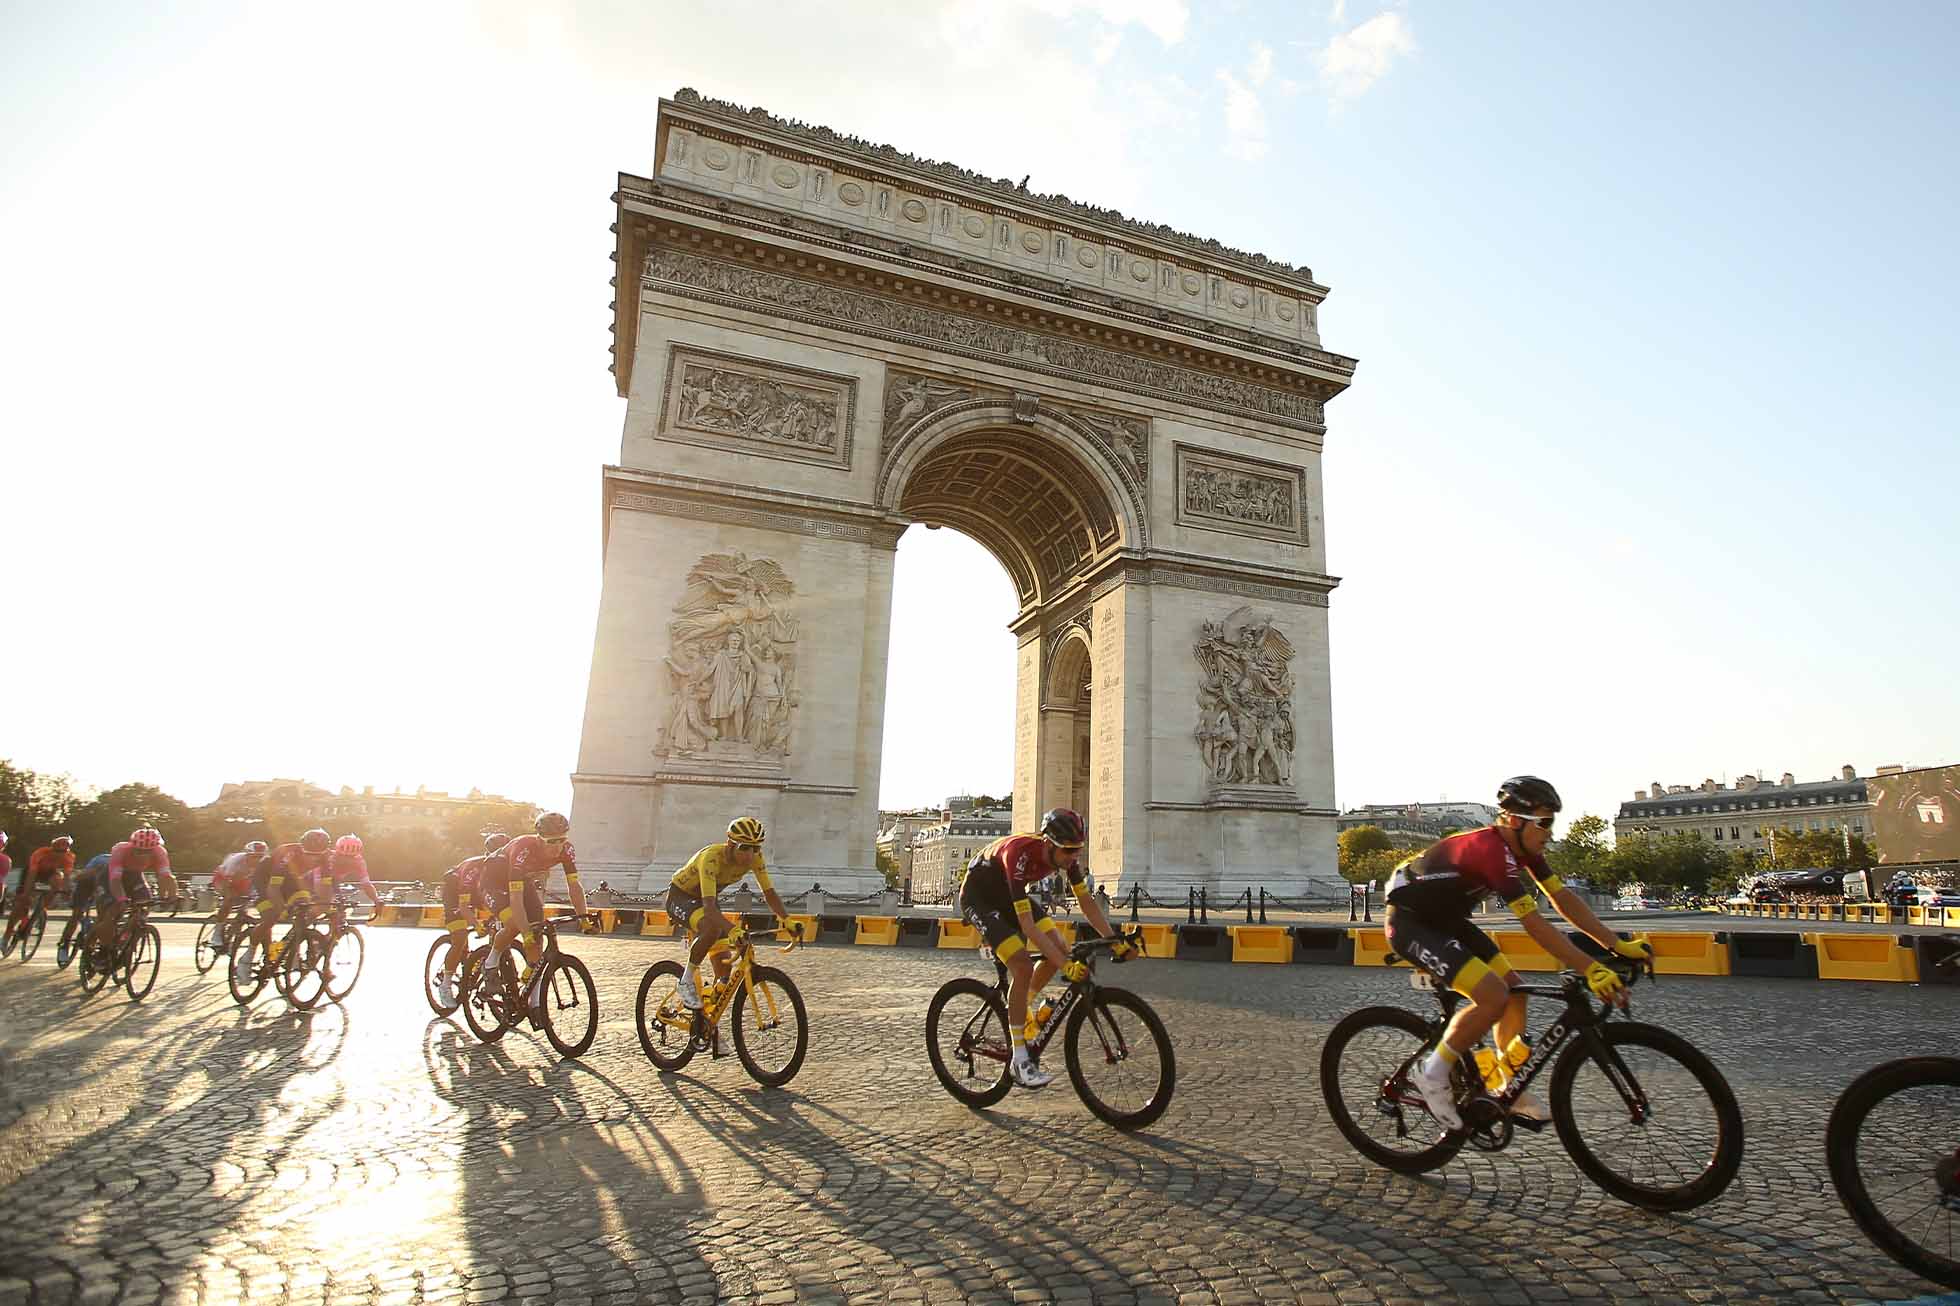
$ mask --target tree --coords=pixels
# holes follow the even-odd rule
[[[143,783],[130,783],[113,788],[74,808],[67,817],[68,832],[74,836],[78,855],[85,857],[108,850],[116,843],[127,839],[133,830],[146,825],[155,828],[162,834],[174,869],[180,876],[209,872],[226,853],[235,850],[234,831],[227,822],[204,815],[155,786]]]
[[[0,759],[0,831],[6,832],[10,840],[30,850],[45,843],[56,834],[65,832],[66,821],[77,800],[68,776],[47,776],[16,766],[10,761]]]
[[[463,859],[483,852],[483,835],[498,831],[514,836],[531,832],[540,810],[531,804],[479,802],[457,809],[445,819],[441,832],[441,850],[434,859],[442,862],[444,869]]]
[[[1392,841],[1384,830],[1372,824],[1364,824],[1342,831],[1337,838],[1338,862],[1342,874],[1353,880],[1354,876],[1348,872],[1352,864],[1363,855],[1392,848]]]
[[[1605,839],[1607,824],[1603,817],[1586,813],[1571,822],[1564,838],[1551,844],[1546,851],[1547,861],[1560,878],[1566,880],[1582,880],[1589,884],[1595,883],[1611,855],[1611,850]]]
[[[1730,868],[1726,851],[1694,832],[1678,832],[1656,837],[1636,837],[1620,841],[1604,864],[1606,871],[1605,879],[1616,891],[1637,884],[1651,891],[1707,892],[1713,879]]]
[[[1373,880],[1379,891],[1399,864],[1413,855],[1410,850],[1389,847],[1371,850],[1358,855],[1342,868],[1342,875],[1353,884],[1364,884]]]
[[[884,848],[878,848],[876,854],[876,866],[883,877],[886,889],[895,890],[901,888],[902,869],[895,857]]]

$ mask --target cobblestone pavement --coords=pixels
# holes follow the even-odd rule
[[[1844,1216],[1824,1176],[1820,1138],[1831,1101],[1855,1073],[1892,1055],[1947,1050],[1960,990],[1802,981],[1667,979],[1638,995],[1639,1015],[1683,1032],[1717,1059],[1742,1098],[1749,1134],[1744,1170],[1725,1197],[1687,1216],[1653,1216],[1610,1199],[1581,1177],[1549,1130],[1497,1154],[1467,1152],[1434,1176],[1406,1179],[1366,1164],[1329,1125],[1314,1073],[1322,1038],[1340,1014],[1378,1001],[1418,1005],[1399,973],[1337,968],[1141,962],[1103,974],[1144,994],[1162,1012],[1175,1042],[1180,1077],[1172,1109],[1147,1133],[1123,1136],[1093,1119],[1063,1078],[975,1114],[940,1091],[923,1052],[923,1009],[939,983],[981,969],[973,953],[820,947],[783,959],[812,1010],[810,1060],[786,1090],[757,1089],[732,1056],[663,1077],[641,1055],[631,1024],[638,974],[676,945],[635,939],[570,939],[597,975],[605,1023],[585,1058],[567,1063],[530,1032],[487,1048],[424,1006],[419,969],[433,932],[371,930],[367,972],[346,1007],[296,1017],[268,993],[245,1012],[190,965],[191,929],[165,924],[166,958],[155,992],[139,1006],[114,989],[87,1000],[45,949],[31,964],[0,963],[0,1303],[548,1301],[1308,1303],[1829,1302],[1912,1297],[1933,1291],[1872,1250]]]

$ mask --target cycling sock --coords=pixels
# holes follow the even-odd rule
[[[1460,1059],[1460,1054],[1445,1042],[1439,1042],[1434,1052],[1426,1059],[1421,1068],[1425,1077],[1447,1076]]]

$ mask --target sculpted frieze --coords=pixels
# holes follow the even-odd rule
[[[1167,363],[1042,332],[961,315],[907,301],[842,288],[661,246],[648,257],[646,274],[665,288],[766,305],[773,311],[805,314],[809,320],[1015,362],[1072,377],[1088,377],[1212,407],[1237,409],[1279,424],[1319,432],[1324,429],[1324,405],[1312,396]]]
[[[1304,470],[1283,465],[1177,445],[1179,524],[1304,544],[1307,538],[1302,514],[1305,497]]]
[[[717,445],[768,446],[757,452],[840,467],[849,466],[856,380],[784,365],[676,346],[670,354],[661,437]]]
[[[1204,621],[1194,651],[1202,674],[1197,699],[1200,718],[1194,735],[1211,784],[1291,786],[1296,737],[1291,705],[1294,686],[1289,664],[1295,653],[1292,643],[1274,625],[1274,615],[1241,605],[1220,621]]]
[[[673,705],[657,751],[668,757],[708,757],[747,762],[781,757],[787,752],[793,715],[799,704],[796,684],[798,624],[789,611],[795,588],[776,561],[738,553],[704,555],[687,574],[687,589],[670,624],[670,651],[663,661],[671,681]]]
[[[982,392],[978,387],[892,369],[887,375],[882,442],[888,447],[914,425],[949,405],[974,399]]]
[[[1139,486],[1147,485],[1149,466],[1150,424],[1145,420],[1129,416],[1064,406],[1062,410],[1098,434]]]

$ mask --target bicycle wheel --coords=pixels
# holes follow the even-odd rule
[[[154,986],[160,965],[161,939],[157,927],[146,923],[133,936],[129,961],[123,982],[131,999],[141,1002]]]
[[[1561,1054],[1553,1072],[1548,1098],[1559,1137],[1579,1168],[1609,1194],[1650,1211],[1684,1211],[1719,1197],[1737,1173],[1743,1153],[1743,1120],[1735,1096],[1716,1066],[1687,1040],[1661,1027],[1641,1023],[1615,1021],[1594,1027],[1602,1048],[1582,1035]]]
[[[310,1010],[320,1002],[326,991],[325,963],[329,945],[323,929],[309,927],[292,933],[281,959],[279,987],[287,1000],[296,1010]]]
[[[349,995],[360,977],[364,963],[364,940],[357,927],[347,926],[334,936],[328,956],[330,978],[326,984],[326,997],[335,1003],[340,1003]]]
[[[515,962],[506,955],[496,973],[488,973],[483,969],[491,946],[486,944],[471,953],[465,962],[462,1007],[469,1027],[483,1043],[493,1043],[501,1039],[515,1019],[522,1014],[521,1006],[510,1002],[509,993],[516,985]]]
[[[436,977],[446,969],[446,960],[449,952],[450,940],[446,934],[433,941],[426,958],[423,973],[425,998],[432,1011],[439,1016],[448,1016],[454,1013],[460,1004],[460,999],[445,1005],[440,1001],[436,987]]]
[[[1011,1089],[1009,1066],[1013,1055],[1005,1007],[994,988],[973,977],[960,977],[940,987],[930,1002],[926,1018],[926,1046],[935,1075],[951,1095],[971,1108],[983,1108],[999,1102]]]
[[[650,1061],[663,1071],[674,1072],[683,1068],[694,1055],[692,1031],[696,1015],[681,1002],[677,987],[683,968],[680,962],[669,959],[651,964],[643,975],[636,1001],[636,1026],[642,1048]]]
[[[16,943],[16,932],[11,918],[6,918],[6,923],[4,929],[0,929],[0,959],[4,959],[13,953]]]
[[[789,1082],[799,1070],[807,1051],[808,1027],[805,1005],[799,991],[785,973],[773,967],[752,967],[746,991],[735,998],[731,1019],[733,1039],[739,1059],[752,1078],[765,1086],[779,1087]]]
[[[37,911],[30,918],[27,929],[19,944],[21,955],[21,961],[24,965],[37,952],[45,933],[47,922],[45,912]]]
[[[1095,1116],[1117,1129],[1132,1130],[1149,1125],[1161,1117],[1172,1099],[1176,1077],[1174,1053],[1167,1031],[1153,1009],[1133,992],[1100,986],[1073,1006],[1064,1036],[1065,1064],[1078,1094]]]
[[[76,943],[77,933],[77,919],[73,915],[65,925],[57,945],[56,959],[57,969],[65,969],[74,959],[79,950]]]
[[[1434,1044],[1430,1024],[1413,1012],[1397,1007],[1373,1007],[1356,1011],[1338,1022],[1323,1045],[1320,1063],[1321,1086],[1331,1119],[1350,1145],[1380,1166],[1405,1174],[1423,1173],[1446,1164],[1461,1150],[1467,1136],[1445,1131],[1429,1112],[1408,1078],[1414,1062]]]
[[[110,980],[112,966],[105,952],[94,945],[91,938],[85,936],[78,948],[81,958],[78,974],[83,993],[91,995],[102,989]]]
[[[197,972],[201,975],[209,972],[220,954],[223,930],[215,914],[201,924],[194,948],[194,962]]]
[[[1923,1056],[1884,1063],[1856,1078],[1836,1103],[1827,1126],[1826,1155],[1832,1181],[1849,1214],[1872,1242],[1900,1265],[1946,1288],[1960,1289],[1960,1259],[1956,1259],[1956,1205],[1960,1203],[1960,1059]]]
[[[545,963],[548,969],[539,997],[539,1014],[547,1039],[562,1056],[575,1059],[589,1049],[596,1035],[598,1026],[598,1008],[595,985],[590,971],[580,959],[569,954],[560,953]]]
[[[263,951],[250,936],[246,935],[237,939],[233,946],[234,955],[227,958],[226,971],[227,985],[235,1002],[241,1006],[249,1005],[264,989],[272,969],[264,960]],[[251,948],[254,954],[250,969],[242,981],[237,966],[237,950]]]

